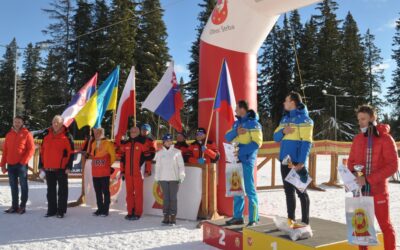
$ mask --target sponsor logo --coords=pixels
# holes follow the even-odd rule
[[[157,209],[162,209],[163,207],[163,193],[161,187],[158,182],[154,182],[153,187],[153,196],[155,200],[154,204],[153,204],[152,208]]]
[[[240,238],[239,237],[235,237],[235,245],[238,249],[240,246]]]
[[[218,0],[216,5],[212,13],[211,19],[213,23],[213,24],[218,25],[224,23],[228,16],[228,0]]]
[[[249,238],[248,236],[247,241],[248,246],[252,246],[253,242],[253,240],[250,236]]]

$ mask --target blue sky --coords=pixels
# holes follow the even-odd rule
[[[385,69],[385,75],[386,79],[382,86],[385,93],[391,81],[391,73],[395,66],[394,62],[391,60],[392,48],[392,40],[395,30],[394,28],[395,20],[400,17],[400,0],[337,0],[339,7],[337,14],[340,19],[343,19],[349,10],[352,13],[359,26],[361,33],[365,33],[368,27],[376,37],[376,44],[382,50],[383,64],[380,66]],[[24,47],[30,42],[36,42],[45,40],[41,30],[45,28],[49,22],[48,18],[40,9],[48,7],[51,0],[2,0],[0,11],[0,44],[8,44],[14,36],[16,38],[19,46]],[[178,77],[183,76],[186,81],[188,78],[188,72],[186,66],[190,59],[189,49],[195,37],[196,33],[195,27],[198,25],[197,16],[200,9],[197,4],[202,0],[161,0],[162,5],[165,9],[165,14],[164,19],[166,23],[169,35],[168,40],[168,45],[170,49],[170,53],[175,61],[177,73]],[[299,10],[303,20],[307,20],[313,14],[317,13],[315,5]],[[0,47],[0,54],[4,54],[4,49]]]

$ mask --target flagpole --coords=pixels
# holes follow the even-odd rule
[[[133,116],[133,126],[135,127],[137,126],[136,109],[136,70],[134,67],[134,74],[135,78],[134,76],[133,86],[134,91],[133,100],[134,98],[133,105],[133,111],[134,109]]]
[[[220,73],[218,79],[218,84],[215,93],[213,101],[213,104],[211,108],[212,109],[210,117],[207,131],[206,136],[205,145],[206,147],[207,143],[209,136],[211,126],[213,118],[215,102],[216,102],[216,99],[218,92],[220,84],[220,78],[221,74],[224,64],[225,59],[223,59],[221,68]],[[204,152],[201,154],[203,155],[202,157],[204,158]]]
[[[114,132],[114,128],[116,113],[114,109],[112,112],[112,119],[111,134],[111,138],[114,142],[115,137]]]
[[[157,129],[157,141],[159,139],[159,135],[160,121],[160,116],[158,116]]]

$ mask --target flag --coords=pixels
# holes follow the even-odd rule
[[[218,87],[215,99],[214,108],[215,111],[221,113],[226,120],[227,120],[228,124],[232,125],[235,119],[236,102],[234,93],[232,83],[228,66],[227,61],[224,59],[221,69],[219,78]]]
[[[102,119],[104,115],[107,110],[115,110],[116,106],[119,76],[119,66],[114,70],[101,85],[77,115],[75,119],[79,129],[87,125],[91,127],[100,127]]]
[[[114,127],[114,131],[115,141],[118,145],[122,137],[125,133],[127,129],[129,116],[136,116],[136,112],[135,81],[135,68],[136,67],[132,66],[131,70],[126,82],[119,102]]]
[[[75,94],[68,106],[64,111],[62,114],[62,116],[64,120],[64,126],[69,127],[72,122],[73,122],[75,117],[79,112],[85,105],[86,103],[95,92],[96,91],[96,87],[98,75],[98,73],[96,73],[79,91]]]
[[[182,124],[180,115],[180,111],[183,107],[183,103],[182,98],[179,87],[174,70],[174,64],[175,63],[171,62],[168,68],[160,81],[153,91],[149,95],[143,103],[141,108],[145,108],[153,112],[158,115],[169,123],[173,127],[180,132],[182,131]]]

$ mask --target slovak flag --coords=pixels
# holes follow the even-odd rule
[[[232,83],[228,66],[227,62],[224,58],[221,69],[218,82],[218,87],[215,99],[214,110],[223,114],[222,118],[223,116],[227,120],[228,124],[232,125],[234,123],[235,117],[236,102],[234,93]]]
[[[180,111],[183,107],[183,102],[182,97],[179,86],[177,82],[176,75],[174,71],[174,63],[170,61],[168,68],[159,83],[149,95],[143,103],[141,107],[147,109],[158,115],[169,123],[173,127],[180,132],[182,131],[182,124],[180,115]]]
[[[68,106],[64,111],[61,116],[63,117],[64,121],[64,126],[69,127],[74,120],[75,117],[79,112],[85,105],[86,103],[90,98],[96,91],[96,86],[98,77],[98,73],[96,73],[75,95],[72,99]]]
[[[116,119],[114,125],[114,130],[115,142],[119,145],[122,137],[127,131],[129,117],[131,116],[136,117],[136,107],[135,84],[135,68],[136,67],[132,66],[131,70],[126,82],[121,96],[119,102],[117,110]]]

